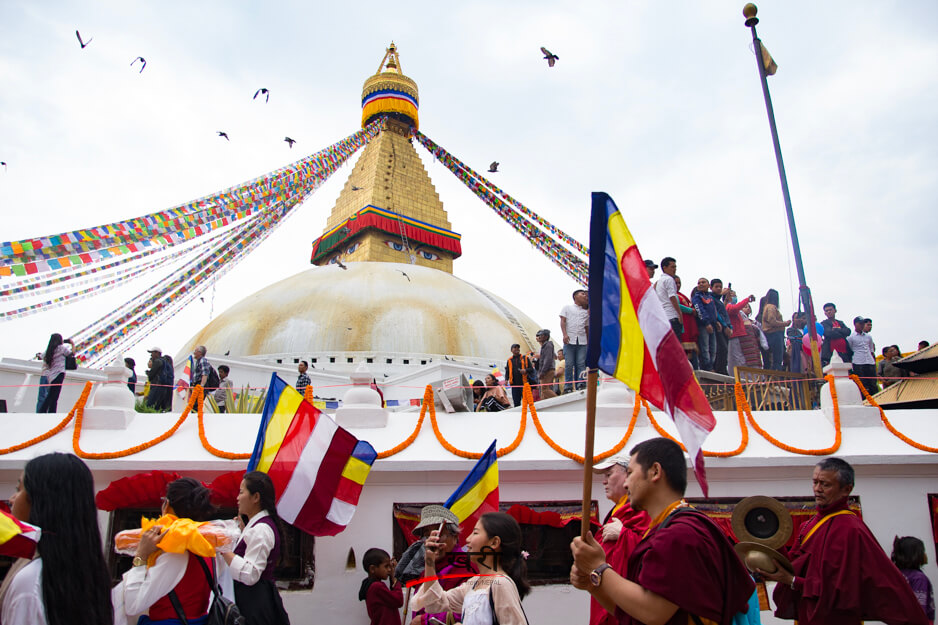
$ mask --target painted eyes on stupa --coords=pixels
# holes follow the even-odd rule
[[[389,240],[385,240],[386,245],[396,251],[404,252],[404,247],[401,242]]]
[[[432,251],[418,249],[414,253],[425,260],[432,261],[440,260],[440,256]],[[385,240],[385,244],[396,251],[401,252],[405,252],[406,250],[402,242],[391,240]]]
[[[346,252],[347,254],[351,254],[357,250],[360,246],[360,242],[356,242],[347,249]]]
[[[435,254],[435,253],[423,250],[420,250],[416,253],[426,260],[433,261],[440,259],[439,255]]]

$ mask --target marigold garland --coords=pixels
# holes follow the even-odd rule
[[[857,375],[851,373],[850,379],[854,381],[857,385],[865,399],[873,406],[879,410],[882,422],[889,431],[904,442],[917,449],[932,453],[938,453],[938,448],[934,447],[930,447],[915,441],[897,430],[891,423],[886,416],[884,410],[868,392]]]
[[[511,445],[496,450],[497,457],[501,457],[515,450],[523,439],[526,427],[527,413],[526,407],[529,403],[533,405],[533,397],[531,393],[529,385],[525,381],[522,404],[521,419],[518,433]],[[468,452],[457,448],[448,442],[443,436],[440,430],[436,419],[435,406],[432,400],[432,391],[431,389],[429,407],[431,423],[435,435],[439,443],[447,450],[455,455],[469,459],[480,459],[483,453]],[[427,402],[427,393],[425,393],[424,401]]]
[[[617,453],[623,449],[633,432],[640,409],[639,397],[637,395],[631,419],[624,436],[617,444],[607,451],[593,457],[593,465]],[[575,461],[580,464],[585,463],[585,458],[573,452],[568,451],[556,443],[546,432],[537,416],[536,409],[532,403],[531,407],[532,411],[532,418],[539,434],[546,443],[553,449],[562,455]]]
[[[314,401],[314,396],[313,391],[312,384],[308,384],[304,389],[304,399],[312,405]]]
[[[204,419],[204,392],[201,386],[197,385],[193,391],[193,395],[197,395],[197,407],[198,429],[199,437],[203,448],[214,456],[234,460],[250,459],[251,453],[240,453],[228,452],[215,448],[209,443],[205,434]]]
[[[41,435],[28,440],[23,443],[9,447],[0,449],[0,455],[3,455],[18,451],[39,443],[53,436],[63,430],[72,419],[79,405],[83,407],[90,393],[92,386],[92,382],[87,381],[76,403],[63,420],[52,429]]]
[[[776,439],[758,425],[752,415],[748,401],[745,402],[744,407],[749,422],[758,433],[775,446],[786,451],[797,454],[822,456],[823,455],[829,455],[837,451],[841,444],[842,437],[839,407],[835,385],[833,376],[829,374],[824,378],[828,384],[828,388],[831,394],[833,409],[833,417],[835,432],[835,441],[831,447],[824,449],[803,449],[788,445]]]
[[[76,455],[85,459],[113,459],[132,455],[149,448],[164,441],[174,434],[187,418],[194,403],[200,394],[197,392],[193,392],[186,407],[177,422],[165,433],[151,440],[124,450],[113,452],[91,453],[82,451],[79,444],[83,417],[84,404],[81,400],[75,405],[76,415],[76,421],[72,439],[73,449]]]
[[[737,410],[741,434],[741,441],[739,446],[734,450],[722,452],[702,450],[704,457],[732,457],[741,454],[748,445],[748,428],[746,427],[744,413],[741,406],[745,406],[748,411],[748,406],[740,384],[736,383],[736,389]],[[658,434],[663,437],[678,443],[682,450],[686,451],[686,447],[678,440],[670,435],[656,420],[653,416],[652,412],[647,400],[641,397],[641,401],[645,408],[649,421]]]
[[[433,394],[431,385],[427,385],[425,389],[424,397],[422,402],[418,420],[414,430],[410,436],[401,443],[392,448],[378,453],[376,458],[381,459],[389,457],[398,453],[411,445],[418,435],[423,423],[429,405],[433,410]]]

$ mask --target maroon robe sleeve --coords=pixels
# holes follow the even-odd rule
[[[754,582],[740,561],[729,541],[718,527],[698,513],[681,513],[673,518],[665,529],[657,531],[649,538],[652,542],[644,553],[636,581],[640,585],[678,605],[683,611],[721,623],[730,623],[734,614],[747,609],[749,598],[755,590]]]
[[[624,577],[627,573],[628,559],[634,549],[641,540],[650,523],[647,513],[633,510],[627,501],[613,516],[622,522],[623,526],[618,538],[615,542],[602,542],[602,526],[596,531],[595,537],[602,547],[606,556],[606,561],[614,571]],[[590,625],[610,625],[616,623],[616,618],[605,609],[594,597],[590,599]]]
[[[796,615],[800,625],[837,625],[841,623],[858,623],[862,620],[879,620],[891,625],[928,625],[927,620],[906,579],[890,560],[862,520],[855,515],[842,515],[830,519],[818,529],[792,561],[800,588],[797,592],[783,585],[777,585],[773,597],[778,607],[776,615],[782,618],[791,618]]]

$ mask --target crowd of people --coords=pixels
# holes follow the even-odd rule
[[[159,547],[163,538],[174,531],[172,521],[183,519],[199,522],[217,518],[217,512],[210,500],[210,491],[196,479],[185,477],[168,483],[159,521],[170,525],[155,525],[141,533],[131,567],[112,589],[99,528],[92,473],[80,458],[71,454],[53,453],[39,456],[27,462],[9,504],[15,518],[42,528],[34,558],[19,558],[13,563],[0,588],[0,620],[5,625],[96,625],[128,622],[129,618],[141,615],[137,623],[175,623],[206,624],[214,588],[219,587],[251,624],[289,625],[289,619],[274,581],[274,569],[280,558],[282,535],[276,509],[273,483],[265,473],[251,472],[244,475],[237,500],[241,535],[234,549],[211,557],[199,557],[191,551],[165,552]]]

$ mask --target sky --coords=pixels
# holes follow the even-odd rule
[[[588,244],[590,191],[605,191],[615,199],[645,258],[676,257],[686,294],[700,276],[731,282],[741,296],[778,289],[785,318],[795,310],[798,282],[766,112],[742,2],[415,2],[76,2],[0,0],[0,162],[0,241],[16,240],[98,225],[160,211],[264,174],[343,139],[360,128],[360,91],[392,40],[398,45],[403,71],[418,83],[421,131],[479,172],[495,159],[502,164],[493,181],[538,214]],[[833,300],[842,320],[871,316],[877,347],[895,343],[908,352],[921,340],[938,340],[927,311],[938,309],[938,295],[921,282],[938,257],[934,241],[938,187],[938,2],[897,2],[787,0],[759,2],[759,35],[780,68],[769,80],[806,274],[817,305]],[[419,153],[464,247],[453,273],[516,304],[538,323],[559,333],[559,312],[577,286],[418,146]],[[357,154],[256,250],[198,299],[128,352],[141,363],[151,342],[173,355],[204,323],[256,290],[309,268],[311,242],[320,235]],[[18,320],[0,321],[0,356],[29,357],[43,349],[51,332],[73,333],[152,284],[152,276],[88,300]],[[561,57],[553,69],[541,58],[540,45]],[[260,86],[270,89],[269,103],[251,99]],[[144,72],[129,63],[138,55],[148,60]],[[80,50],[75,29],[91,44]],[[0,301],[4,311],[23,303]]]

